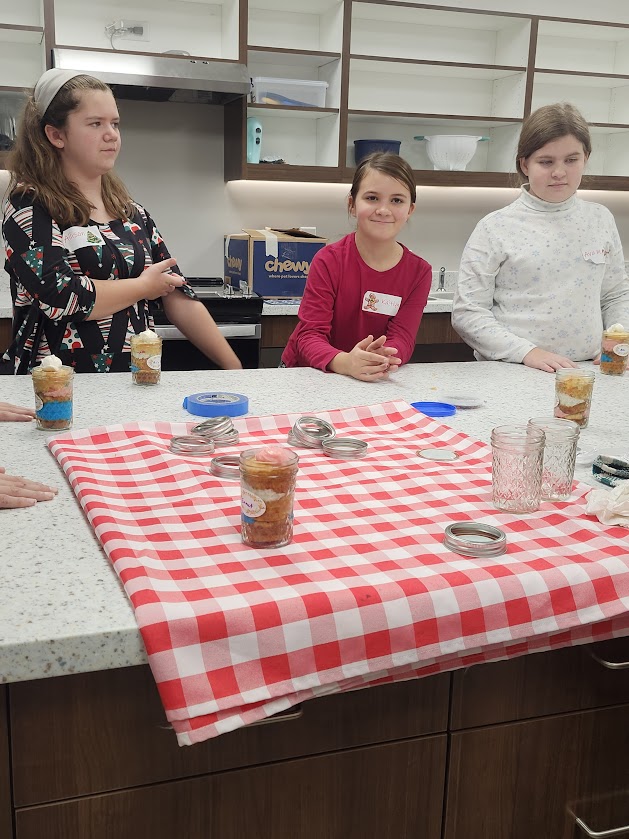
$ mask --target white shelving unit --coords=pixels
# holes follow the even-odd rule
[[[0,92],[4,88],[32,88],[44,69],[43,30],[43,12],[41,0],[24,0],[18,3],[7,0],[0,0]],[[13,98],[0,96],[0,108],[6,109],[13,106]]]
[[[354,3],[352,13],[351,54],[357,55],[419,59],[431,62],[448,62],[525,67],[528,59],[531,22],[527,19],[508,16],[475,14],[452,11],[363,3]]]
[[[349,110],[378,110],[420,114],[494,117],[498,119],[519,119],[523,114],[526,74],[500,68],[430,65],[381,60],[352,59],[350,65]]]
[[[170,0],[133,0],[129,3],[121,0],[54,0],[56,39],[57,45],[111,49],[112,44],[104,29],[115,20],[125,19],[148,22],[148,39],[138,40],[113,38],[113,47],[119,50],[161,53],[171,50],[181,50],[197,56],[213,58],[237,60],[239,56],[239,0],[227,0],[209,3],[184,0],[177,2]]]
[[[599,26],[588,23],[577,23],[541,20],[539,24],[536,54],[536,68],[563,70],[581,73],[585,70],[592,73],[615,74],[629,74],[629,28],[613,25]]]
[[[320,51],[340,54],[342,46],[343,14],[343,3],[338,0],[312,0],[301,5],[293,0],[253,0],[249,4],[248,27],[248,45],[269,47],[306,52],[315,52]]]
[[[249,105],[248,116],[259,120],[262,126],[262,156],[280,157],[289,165],[327,167],[338,167],[339,127],[339,114],[341,87],[341,57],[343,22],[343,3],[336,0],[313,0],[306,5],[284,0],[252,0],[249,6],[247,63],[250,75],[284,79],[327,82],[325,108],[283,108],[260,105]]]
[[[350,113],[348,125],[346,166],[354,166],[354,141],[362,139],[401,140],[400,153],[411,165],[414,170],[430,170],[434,168],[428,157],[425,141],[417,141],[413,137],[440,134],[462,134],[489,137],[489,142],[479,142],[475,155],[466,167],[466,171],[485,172],[515,172],[515,155],[520,127],[520,122],[490,123],[480,120],[427,119],[410,117],[354,115]]]

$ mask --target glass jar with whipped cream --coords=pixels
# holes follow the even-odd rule
[[[140,385],[155,385],[159,383],[161,374],[162,338],[153,331],[148,329],[140,333],[133,335],[130,342],[131,350],[131,367],[133,383]]]
[[[614,324],[603,331],[602,337],[601,348],[600,370],[602,374],[616,376],[622,376],[627,368],[629,356],[629,328],[625,328],[622,324]]]
[[[39,366],[32,369],[32,379],[35,397],[36,419],[36,425],[38,429],[63,431],[72,428],[73,412],[73,386],[74,368],[64,365],[58,357],[52,355],[44,358]]]
[[[280,446],[267,446],[255,449],[247,449],[240,454],[241,500],[241,535],[243,543],[256,548],[276,548],[289,544],[293,534],[293,504],[299,457],[294,451]]]
[[[595,375],[593,371],[580,368],[562,368],[556,371],[555,380],[555,398],[554,417],[562,419],[566,419],[574,422],[582,429],[588,426]]]

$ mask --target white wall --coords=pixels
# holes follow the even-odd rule
[[[345,206],[347,185],[237,182],[226,185],[223,178],[222,108],[211,106],[119,102],[123,126],[123,149],[117,169],[136,197],[153,214],[170,249],[187,275],[222,276],[222,235],[244,227],[315,225],[320,234],[336,240],[351,229]],[[508,189],[444,188],[426,187],[418,189],[418,207],[402,238],[404,242],[434,265],[455,270],[465,243],[476,222],[487,213],[510,202],[517,193]],[[629,23],[629,4],[624,0],[549,0],[529,0],[521,5],[510,0],[484,0],[480,3],[452,0],[447,5],[515,12],[525,6],[525,13]],[[581,191],[582,196],[605,204],[614,212],[629,259],[629,198],[623,193]],[[441,5],[443,0],[422,0],[431,5]]]

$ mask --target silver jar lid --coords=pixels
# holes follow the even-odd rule
[[[231,445],[239,442],[239,435],[233,424],[231,417],[224,416],[208,418],[204,421],[193,426],[192,433],[205,437],[214,441],[215,445]]]
[[[324,453],[329,456],[339,459],[352,459],[365,457],[369,445],[364,441],[350,437],[341,437],[343,436],[323,441],[322,446]]]
[[[495,557],[506,553],[506,535],[501,529],[478,522],[455,522],[446,527],[443,540],[444,545],[452,551],[463,556],[476,557]]]
[[[240,455],[221,455],[213,458],[210,464],[210,470],[215,476],[234,480],[240,480]]]
[[[288,442],[292,444],[308,448],[321,448],[323,441],[333,438],[336,434],[335,428],[330,423],[315,416],[304,415],[296,421],[288,437]]]
[[[171,438],[169,447],[172,452],[179,454],[184,454],[190,456],[206,456],[214,452],[214,442],[206,437],[198,435],[184,435],[182,436],[175,436]]]

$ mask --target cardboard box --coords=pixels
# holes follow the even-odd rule
[[[317,252],[327,243],[327,239],[321,238],[297,229],[287,230],[264,229],[244,229],[241,233],[224,236],[224,280],[237,289],[248,288],[260,296],[267,298],[289,298],[302,296],[312,260]]]

